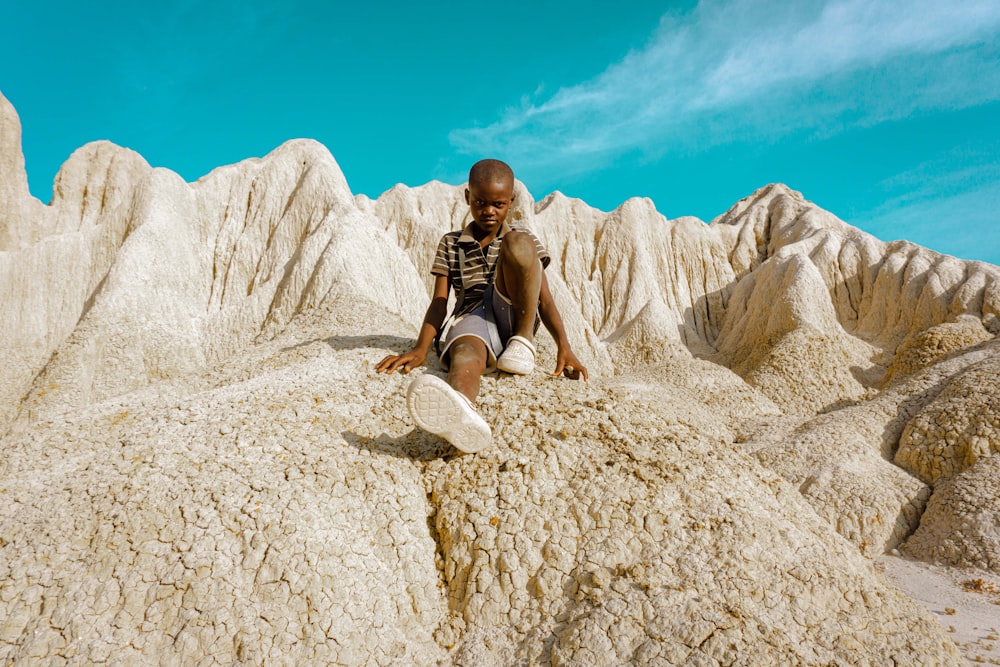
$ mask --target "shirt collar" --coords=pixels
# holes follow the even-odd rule
[[[470,222],[463,230],[459,238],[459,242],[477,242],[473,234],[473,227],[474,223]],[[497,233],[496,238],[502,238],[505,234],[511,230],[511,229],[506,221],[504,221]]]

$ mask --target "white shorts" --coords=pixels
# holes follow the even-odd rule
[[[485,298],[474,310],[457,318],[443,335],[439,360],[444,369],[448,369],[448,351],[452,343],[459,338],[466,336],[473,336],[483,341],[486,347],[488,356],[486,372],[492,372],[495,368],[497,357],[501,354],[514,330],[514,311],[511,302],[491,288],[493,295],[491,300],[494,319],[497,327],[499,350],[491,341],[486,314]]]

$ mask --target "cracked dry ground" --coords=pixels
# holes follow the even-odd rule
[[[3,438],[0,528],[0,659],[5,664],[551,664],[555,665],[680,664],[956,664],[961,661],[943,629],[875,574],[872,565],[810,510],[796,490],[742,451],[718,416],[704,408],[681,413],[635,400],[609,383],[491,376],[484,381],[482,410],[495,429],[495,445],[479,456],[459,456],[448,444],[413,429],[401,398],[408,377],[374,375],[374,362],[404,338],[359,336],[262,344],[209,373],[168,382],[72,413],[53,410]]]

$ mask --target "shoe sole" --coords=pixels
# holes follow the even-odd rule
[[[431,375],[423,375],[412,383],[407,395],[407,405],[414,420],[420,428],[445,439],[458,449],[467,453],[478,452],[490,444],[492,437],[489,427],[475,411],[467,405],[454,389],[438,377]]]

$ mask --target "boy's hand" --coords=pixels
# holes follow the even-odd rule
[[[380,373],[385,372],[390,374],[397,370],[402,370],[403,373],[408,373],[416,368],[420,367],[424,362],[426,357],[426,352],[418,349],[413,349],[405,353],[398,355],[390,355],[382,359],[376,366],[376,372]]]
[[[557,353],[557,359],[556,368],[552,375],[557,376],[561,374],[570,379],[577,380],[582,376],[584,381],[588,381],[587,369],[580,362],[571,350],[560,348]]]

